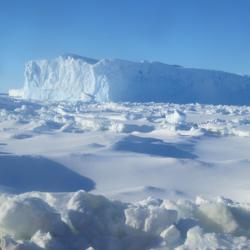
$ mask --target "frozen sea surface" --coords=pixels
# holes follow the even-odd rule
[[[133,249],[137,250],[154,249],[249,249],[250,223],[250,177],[250,106],[235,106],[188,104],[184,105],[165,103],[136,103],[34,102],[10,98],[1,94],[0,99],[0,215],[1,249],[97,249],[106,250]]]

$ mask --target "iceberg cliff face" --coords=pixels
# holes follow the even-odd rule
[[[80,57],[66,56],[60,56],[54,60],[48,61],[49,60],[31,61],[26,64],[25,71],[25,82],[23,90],[23,98],[27,99],[46,100],[68,100],[72,101],[81,99],[88,100],[94,98],[98,101],[108,101],[108,86],[106,82],[97,81],[95,72],[94,71],[94,66],[97,62],[97,61]]]
[[[46,101],[62,101],[60,100],[74,101],[81,100],[86,101],[93,100],[101,102],[111,101],[150,102],[150,101],[159,102],[189,103],[194,102],[214,104],[250,104],[250,77],[223,72],[210,70],[194,69],[173,65],[169,65],[157,62],[131,62],[123,60],[97,60],[69,54],[57,58],[53,60],[47,60],[31,61],[26,64],[25,71],[25,80],[24,87],[19,90],[9,90],[10,96],[19,96],[25,99],[30,99]]]

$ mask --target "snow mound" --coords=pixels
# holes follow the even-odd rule
[[[250,222],[250,205],[237,203],[227,199],[221,198],[213,200],[207,200],[199,197],[196,202],[184,200],[171,201],[150,198],[136,203],[125,203],[109,200],[102,196],[92,195],[81,190],[75,193],[58,195],[49,193],[27,193],[22,195],[12,196],[5,194],[0,207],[0,229],[1,233],[0,246],[1,250],[20,249],[36,250],[40,249],[55,250],[77,250],[84,249],[107,250],[119,250],[126,249],[130,250],[159,249],[163,250],[176,249],[180,250],[197,249],[248,249],[250,242],[249,238]]]
[[[32,197],[28,198],[18,197],[12,198],[14,199],[9,199],[1,204],[0,209],[0,227],[4,229],[4,231],[10,234],[14,235],[15,238],[20,239],[29,239],[39,230],[42,232],[50,232],[57,235],[62,235],[69,232],[67,231],[68,227],[61,220],[60,215],[51,207],[47,203],[40,199]]]
[[[106,60],[108,59],[97,60],[72,54],[67,54],[51,60],[45,60],[29,61],[25,67],[25,78],[24,87],[19,90],[10,90],[8,95],[28,99],[32,99],[44,101],[60,101],[64,100],[71,101],[93,101],[104,102],[108,101],[123,102],[127,101],[132,102],[152,102],[195,103],[194,102],[216,104],[250,104],[250,77],[233,74],[217,71],[187,68],[155,62],[133,62],[122,60]]]

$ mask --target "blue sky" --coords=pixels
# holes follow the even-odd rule
[[[68,52],[96,58],[119,58],[133,60],[152,60],[192,67],[215,69],[250,75],[250,0],[244,0],[102,0],[0,0],[0,93],[14,87],[20,87],[23,83],[24,62],[31,59],[52,58]]]

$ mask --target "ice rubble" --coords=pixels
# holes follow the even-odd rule
[[[10,96],[21,97],[27,99],[58,101],[64,100],[71,101],[83,100],[84,101],[89,101],[93,100],[102,102],[109,101],[122,102],[126,101],[135,102],[152,102],[195,103],[194,102],[216,104],[250,104],[250,77],[217,71],[187,68],[155,62],[132,62],[118,59],[110,60],[105,59],[99,60],[92,59],[70,54],[66,54],[58,57],[52,60],[45,60],[29,61],[25,67],[25,78],[24,87],[19,90],[16,89],[8,91]]]
[[[82,133],[92,131],[105,131],[130,134],[134,132],[142,133],[146,133],[151,136],[157,136],[157,134],[193,136],[210,135],[248,137],[250,136],[250,108],[247,106],[205,105],[195,104],[189,104],[183,105],[179,104],[153,103],[89,103],[79,102],[76,104],[66,102],[56,103],[40,103],[20,100],[0,96],[0,131],[4,124],[8,122],[9,132],[13,134],[13,138],[19,139],[31,137],[36,134],[52,132]]]
[[[248,239],[250,230],[250,205],[237,203],[223,198],[212,200],[199,199],[195,202],[184,200],[175,201],[154,199],[150,198],[136,203],[125,203],[109,200],[102,196],[97,196],[81,191],[75,193],[56,195],[57,194],[28,193],[16,196],[1,197],[0,214],[0,225],[1,235],[0,246],[2,250],[19,249],[76,250],[80,249],[113,250],[143,250],[147,249],[162,250],[176,249],[180,250],[197,249],[249,249],[250,240]]]

